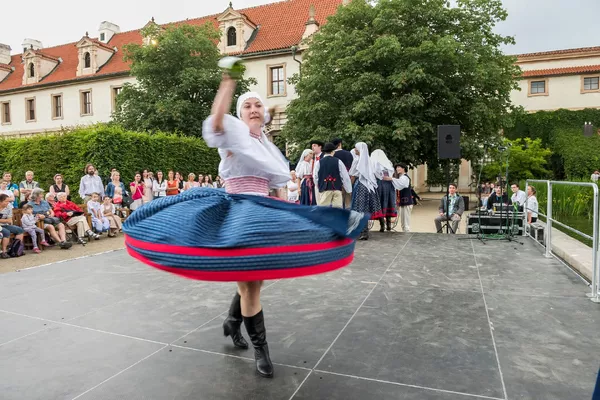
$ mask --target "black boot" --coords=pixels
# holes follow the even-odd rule
[[[368,240],[369,236],[369,232],[368,225],[361,233],[358,239],[359,240]]]
[[[386,217],[386,227],[387,231],[391,231],[392,230],[391,225],[391,221],[392,217],[391,216],[387,216],[389,217]]]
[[[242,317],[240,301],[240,297],[239,293],[236,293],[231,303],[228,316],[225,320],[223,324],[224,336],[231,336],[234,346],[244,349],[248,349],[248,344],[242,335],[241,330]]]
[[[385,231],[384,218],[379,218],[380,228],[379,232],[383,232]]]
[[[268,345],[266,341],[266,332],[264,324],[264,318],[262,309],[259,313],[252,317],[243,317],[244,323],[249,335],[255,351],[256,369],[259,374],[264,377],[273,377],[273,365],[270,359]]]

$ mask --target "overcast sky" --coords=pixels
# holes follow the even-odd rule
[[[145,0],[140,2],[131,0],[104,0],[100,2],[85,2],[73,0],[50,1],[46,0],[28,0],[26,5],[18,1],[9,1],[3,2],[0,20],[0,43],[10,44],[14,53],[20,53],[22,40],[27,37],[39,40],[47,47],[77,41],[89,30],[90,36],[97,36],[98,25],[105,20],[115,23],[120,26],[122,31],[141,28],[153,15],[158,23],[164,23],[218,13],[227,8],[229,0],[194,1],[186,0]],[[496,29],[500,33],[517,37],[517,46],[506,48],[505,52],[511,54],[600,45],[600,37],[596,23],[597,16],[600,15],[600,0],[502,0],[509,13],[509,18]],[[236,9],[268,3],[271,0],[236,0],[232,2]],[[315,0],[315,4],[318,8],[319,0]]]

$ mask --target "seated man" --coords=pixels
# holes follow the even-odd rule
[[[434,219],[437,233],[442,233],[442,221],[452,221],[452,226],[451,233],[456,233],[459,224],[465,209],[464,199],[457,192],[457,188],[455,184],[450,184],[448,189],[449,195],[442,198],[439,209],[439,215]]]
[[[512,205],[512,200],[508,198],[507,194],[503,192],[503,187],[499,185],[495,187],[495,192],[491,194],[488,200],[487,205],[487,211],[491,210],[495,205],[497,211],[504,210],[508,210],[508,205]]]
[[[2,243],[1,241],[2,251],[0,254],[0,258],[11,258],[8,254],[8,247],[10,240],[10,234],[15,234],[14,238],[20,240],[23,246],[23,237],[24,231],[21,227],[13,225],[13,217],[12,213],[13,209],[11,199],[5,194],[0,194],[0,228],[2,235]]]
[[[511,202],[514,204],[518,203],[518,205],[521,209],[525,203],[527,199],[527,195],[524,191],[520,190],[519,184],[515,182],[511,185],[511,189],[513,193],[511,197]]]

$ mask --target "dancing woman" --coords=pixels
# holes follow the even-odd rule
[[[379,197],[377,194],[377,179],[382,177],[381,175],[377,176],[375,166],[369,156],[367,143],[359,142],[355,145],[354,153],[356,157],[349,172],[350,175],[357,177],[354,184],[352,200],[352,210],[364,213],[369,213],[372,219],[377,219],[383,217]],[[369,236],[368,226],[366,226],[360,235],[359,240],[368,240]]]
[[[263,128],[269,117],[265,104],[257,93],[252,92],[242,95],[237,102],[237,118],[228,114],[237,82],[225,74],[214,102],[211,115],[203,124],[203,136],[209,147],[217,147],[220,155],[219,175],[226,180],[226,193],[220,190],[204,188],[193,189],[176,196],[162,198],[141,207],[124,224],[128,252],[134,257],[156,268],[193,279],[216,281],[237,281],[238,289],[231,303],[228,315],[223,324],[224,336],[231,336],[234,346],[244,348],[249,347],[240,330],[243,321],[255,351],[256,369],[261,376],[273,377],[273,365],[270,359],[260,295],[263,280],[297,277],[322,273],[346,266],[352,261],[355,239],[368,221],[368,215],[343,210],[315,207],[306,207],[267,197],[270,190],[285,187],[289,179],[289,166],[282,154],[266,137]],[[161,225],[178,218],[178,236],[154,228]],[[189,218],[178,217],[188,214]]]
[[[312,167],[313,159],[313,151],[305,148],[295,169],[300,188],[300,204],[307,205],[317,205],[315,189],[315,184],[312,173],[313,169]]]

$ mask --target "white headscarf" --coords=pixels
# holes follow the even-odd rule
[[[298,165],[303,162],[307,162],[304,160],[307,155],[313,151],[310,149],[305,149],[302,153],[300,158],[297,164]]]
[[[358,160],[354,162],[350,171],[350,175],[357,176],[359,177],[359,182],[365,186],[369,190],[374,192],[377,187],[377,181],[374,172],[374,167],[370,158],[367,144],[363,142],[357,142],[355,148],[359,150]]]
[[[258,99],[263,105],[264,109],[264,124],[269,124],[271,117],[269,113],[267,104],[263,100],[261,96],[256,92],[247,92],[239,97],[236,106],[236,110],[238,119],[242,119],[241,115],[242,107],[245,101],[252,98]]]
[[[390,177],[394,172],[394,168],[393,165],[386,155],[382,150],[378,149],[374,150],[371,154],[371,159],[374,164],[380,164],[381,168],[387,170]]]
[[[305,149],[302,153],[301,157],[296,166],[297,176],[299,179],[303,179],[304,175],[309,174],[310,174],[311,170],[311,166],[310,162],[305,161],[304,159],[308,154],[312,152],[312,150],[310,149]]]

